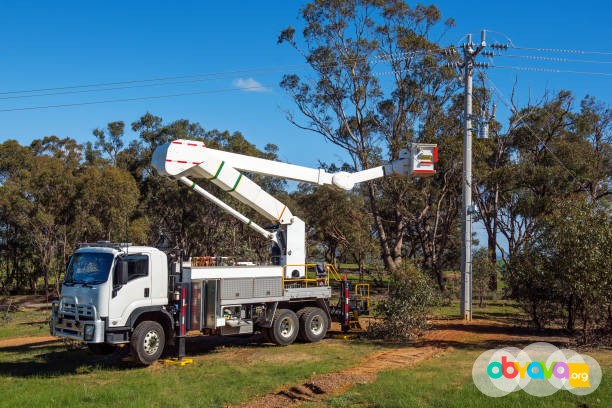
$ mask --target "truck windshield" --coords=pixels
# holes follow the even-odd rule
[[[73,255],[68,265],[64,284],[74,284],[78,283],[85,284],[98,284],[106,281],[109,273],[114,256],[109,253],[78,253]]]

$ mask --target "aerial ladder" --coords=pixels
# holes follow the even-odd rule
[[[285,266],[285,278],[304,278],[306,273],[305,266],[306,251],[305,244],[305,225],[303,220],[293,214],[287,206],[275,198],[246,176],[244,172],[254,173],[319,185],[328,185],[346,191],[351,190],[356,184],[392,175],[404,175],[427,176],[435,173],[434,165],[438,155],[437,146],[433,144],[415,143],[400,151],[398,159],[377,167],[352,173],[342,171],[330,174],[323,169],[317,169],[208,148],[202,141],[176,140],[158,147],[153,153],[152,164],[161,175],[171,177],[176,179],[242,222],[273,243],[272,250],[272,258],[273,264]],[[277,227],[273,230],[264,228],[198,185],[194,179],[203,179],[215,185],[244,204],[252,208]]]

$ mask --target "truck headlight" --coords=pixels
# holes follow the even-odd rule
[[[95,328],[93,325],[85,325],[84,328],[84,339],[85,341],[89,341],[93,340],[94,336]]]

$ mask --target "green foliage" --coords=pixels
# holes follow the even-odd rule
[[[525,307],[538,327],[542,327],[555,318],[564,318],[568,329],[573,330],[575,323],[578,319],[582,322],[583,341],[586,341],[592,328],[599,327],[610,329],[611,322],[610,307],[612,303],[612,222],[609,211],[595,203],[586,201],[582,196],[574,195],[556,203],[555,209],[538,223],[539,238],[517,254],[511,262],[507,277],[510,293],[514,298],[524,300]]]
[[[316,187],[300,183],[299,190],[292,194],[297,206],[296,212],[306,220],[308,236],[312,244],[309,246],[314,256],[319,248],[327,261],[335,264],[338,257],[345,262],[356,262],[360,272],[360,276],[364,274],[365,264],[379,257],[379,247],[373,235],[372,219],[367,211],[363,196],[355,192],[343,192],[328,186]]]
[[[375,312],[381,319],[373,323],[368,328],[368,333],[371,337],[392,340],[405,340],[419,337],[427,327],[427,317],[430,310],[436,303],[436,297],[430,281],[419,269],[409,263],[405,263],[404,268],[393,273],[390,283],[388,296],[376,306]]]

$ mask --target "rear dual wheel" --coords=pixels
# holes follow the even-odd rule
[[[329,324],[329,320],[327,315],[321,308],[315,307],[307,307],[298,312],[300,317],[299,320],[299,335],[301,339],[306,342],[317,342],[323,339],[326,335]]]
[[[264,335],[268,337],[273,342],[278,345],[285,346],[293,343],[297,337],[299,332],[299,321],[297,315],[291,309],[278,309],[275,313],[272,325]]]

